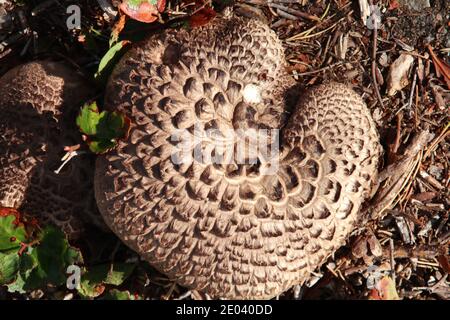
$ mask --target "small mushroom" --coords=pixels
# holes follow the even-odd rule
[[[61,159],[64,155],[64,146],[76,145],[81,137],[75,124],[75,118],[80,104],[92,95],[92,91],[84,79],[72,70],[59,63],[44,61],[25,64],[12,69],[0,78],[0,206],[16,208],[24,214],[36,217],[43,223],[49,222],[58,225],[71,237],[76,237],[81,231],[88,216],[101,225],[93,194],[94,158],[88,155],[83,155],[73,158],[58,174],[54,172],[61,164]]]
[[[231,17],[215,19],[210,25],[192,30],[167,30],[135,46],[122,59],[110,79],[105,97],[106,109],[124,112],[131,120],[132,126],[128,140],[119,142],[117,149],[96,159],[95,194],[100,211],[109,227],[131,248],[158,269],[183,286],[202,291],[215,298],[248,299],[272,298],[294,285],[304,283],[313,271],[341,246],[356,227],[362,202],[368,197],[377,174],[377,167],[381,149],[375,125],[366,106],[359,95],[345,85],[333,83],[321,85],[302,94],[288,120],[286,111],[290,109],[288,94],[295,83],[284,70],[285,60],[281,42],[269,27],[255,20]],[[263,150],[275,146],[272,153]],[[258,148],[251,147],[258,140]]]

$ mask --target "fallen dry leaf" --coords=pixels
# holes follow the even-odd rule
[[[369,300],[400,300],[400,298],[397,293],[394,281],[388,276],[385,276],[378,281],[374,289],[372,289],[369,295]]]
[[[392,96],[407,86],[409,82],[408,79],[408,75],[414,61],[414,59],[411,55],[407,54],[401,54],[391,65],[389,71],[387,82],[387,95]]]
[[[371,12],[369,4],[367,0],[358,0],[359,5],[360,9],[360,14],[362,21],[365,26],[367,26],[367,23],[371,14]]]

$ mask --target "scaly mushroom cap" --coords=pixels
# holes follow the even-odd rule
[[[94,218],[97,211],[93,194],[94,159],[90,156],[84,155],[74,158],[58,175],[54,172],[61,164],[61,158],[64,154],[63,147],[76,144],[80,136],[75,124],[75,118],[79,107],[92,93],[85,81],[73,71],[58,63],[50,62],[32,62],[15,68],[6,73],[0,80],[0,206],[17,208],[24,213],[39,218],[43,223],[51,222],[59,226],[70,236],[74,237],[81,231],[84,217],[90,216]]]
[[[301,283],[338,248],[343,245],[347,237],[354,229],[361,203],[368,194],[376,174],[380,149],[376,128],[368,110],[360,97],[348,87],[338,84],[322,85],[302,95],[286,124],[285,118],[287,89],[293,83],[284,71],[284,57],[281,44],[273,31],[259,22],[232,18],[216,20],[209,26],[192,30],[166,31],[131,49],[121,61],[110,80],[106,96],[106,108],[123,111],[133,123],[128,141],[121,142],[116,150],[98,158],[96,167],[95,192],[100,211],[111,229],[128,245],[154,266],[182,285],[205,292],[213,297],[232,298],[272,298],[295,284]],[[276,131],[269,131],[267,141],[260,129],[270,130],[280,128],[280,150],[275,150],[275,157],[253,150],[248,142],[264,136],[262,146],[276,146]],[[245,146],[244,157],[238,157],[239,143]],[[230,160],[210,162],[208,156]],[[176,140],[183,142],[184,154]]]

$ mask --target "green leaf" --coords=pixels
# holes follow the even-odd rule
[[[122,291],[115,289],[111,289],[105,294],[101,297],[101,300],[140,300],[144,299],[142,297],[137,295],[133,295],[128,291]]]
[[[124,116],[116,112],[112,112],[108,113],[105,110],[101,115],[101,119],[98,125],[98,132],[97,137],[101,140],[110,140],[124,137],[126,134],[126,120]]]
[[[19,256],[17,252],[13,252],[6,254],[0,253],[0,285],[3,285],[8,284],[12,282],[17,278],[19,267]]]
[[[88,136],[87,143],[91,151],[97,154],[105,153],[115,147],[119,139],[122,139],[127,137],[130,127],[130,122],[128,118],[121,113],[104,111],[99,113],[96,102],[83,106],[76,121],[81,131]]]
[[[118,42],[111,47],[103,57],[100,62],[99,65],[98,70],[95,75],[94,77],[97,79],[101,77],[106,70],[107,68],[113,61],[125,45],[129,43],[129,41],[124,40]]]
[[[18,272],[16,280],[7,286],[8,290],[8,292],[12,293],[16,293],[25,294],[26,292],[24,288],[25,284],[25,282],[21,276]]]
[[[89,270],[89,271],[82,275],[80,288],[78,290],[81,296],[89,298],[94,298],[100,296],[104,292],[106,284],[117,286],[121,285],[128,277],[133,271],[135,267],[135,264],[123,263],[118,263],[111,265],[108,264],[95,266]]]
[[[76,119],[76,124],[84,134],[89,135],[95,135],[97,132],[97,127],[100,120],[100,116],[96,102],[92,102],[94,103],[84,105]]]
[[[0,216],[0,251],[4,251],[14,249],[19,249],[22,242],[26,242],[26,232],[24,227],[16,222],[17,221],[17,217],[13,215],[9,215],[5,216]]]
[[[43,287],[49,284],[57,286],[66,282],[66,270],[68,266],[76,263],[80,263],[82,259],[80,252],[69,245],[63,232],[51,226],[45,228],[40,236],[39,245],[30,249],[20,257],[20,274],[25,283],[24,290],[31,290]]]
[[[93,140],[95,141],[91,141],[88,143],[90,151],[96,154],[102,154],[114,148],[117,142],[115,140],[113,141],[101,141]]]

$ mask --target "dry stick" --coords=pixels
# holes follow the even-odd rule
[[[298,4],[300,4],[299,0],[269,0],[269,3],[275,2],[280,3]]]
[[[314,37],[318,36],[334,28],[342,21],[346,19],[346,17],[343,17],[331,26],[325,29],[314,34],[308,34],[300,37],[298,36],[303,34],[303,33],[293,36],[284,40],[287,42],[299,40],[303,40]],[[308,32],[313,30],[317,27],[315,26],[308,30]]]
[[[266,2],[272,2],[272,0],[240,0],[244,3],[246,4],[257,5],[264,6],[268,3]],[[282,1],[276,1],[279,2],[284,2]]]
[[[392,152],[395,154],[397,154],[398,148],[400,147],[401,139],[401,124],[403,119],[403,115],[402,113],[398,113],[396,114],[397,118],[396,135],[393,147],[392,148]]]
[[[40,3],[32,9],[31,14],[33,16],[35,16],[42,12],[51,6],[56,2],[58,2],[55,0],[48,0]]]
[[[283,18],[291,20],[298,20],[298,17],[295,16],[282,10],[277,8],[276,11],[277,15]]]
[[[311,71],[303,72],[304,73],[299,73],[296,75],[301,76],[311,75],[314,74],[319,73],[328,69],[330,69],[337,66],[341,65],[345,62],[340,61],[333,64],[326,66],[322,68]]]
[[[391,273],[392,279],[394,283],[394,285],[396,280],[395,267],[394,250],[394,242],[392,238],[389,239],[390,249],[390,257]]]
[[[408,108],[409,116],[411,117],[413,112],[411,107],[412,105],[413,96],[415,91],[416,84],[417,78],[417,70],[414,70],[414,74],[413,81],[411,88],[410,96],[409,98],[408,105],[407,110]]]
[[[169,288],[168,292],[163,296],[163,300],[169,300],[171,295],[172,295],[177,285],[176,282],[172,282],[171,286]]]
[[[286,43],[288,41],[301,40],[305,37],[303,36],[307,36],[318,27],[320,26],[327,21],[333,18],[336,14],[334,14],[329,17],[325,20],[324,19],[327,15],[329,11],[330,5],[331,2],[329,2],[324,12],[320,18],[320,22],[318,23],[314,26],[307,30],[293,36],[287,39],[285,39]],[[341,9],[343,9],[348,5],[346,5]],[[270,8],[269,6],[269,10],[271,10]]]
[[[279,16],[275,9],[273,8],[269,5],[267,7],[270,12],[273,16],[277,17]]]
[[[423,149],[430,141],[435,136],[427,131],[423,131],[413,138],[404,155],[400,160],[387,166],[384,170],[379,173],[378,181],[379,185],[376,196],[371,201],[371,205],[364,210],[371,212],[370,217],[372,220],[382,215],[383,212],[389,208],[395,207],[402,199],[398,197],[408,184],[412,182],[412,178],[416,176],[419,170],[423,155]],[[389,178],[390,182],[384,187],[380,187],[381,183]],[[362,223],[366,223],[366,221],[362,221]]]
[[[56,170],[54,172],[55,174],[59,174],[61,171],[70,160],[75,157],[84,153],[86,153],[83,151],[68,151],[61,160],[63,162],[60,167]]]
[[[373,36],[372,57],[372,79],[377,97],[379,103],[382,109],[384,109],[384,105],[382,99],[379,89],[376,77],[376,63],[377,43],[378,31],[377,20],[373,18]],[[372,9],[373,7],[373,1],[371,0],[370,3]]]
[[[0,47],[0,59],[1,59],[5,57],[11,53],[12,51],[12,49],[11,48],[7,48],[4,50],[3,51]]]
[[[413,290],[419,291],[428,291],[432,293],[434,293],[434,292],[440,285],[444,284],[448,275],[448,273],[445,273],[438,282],[433,285],[434,286],[428,287],[414,287]]]
[[[369,59],[363,59],[365,60],[357,61],[346,61],[348,62],[343,61],[339,61],[335,63],[328,65],[319,69],[314,70],[301,73],[296,74],[299,76],[311,75],[314,74],[319,73],[328,69],[331,69],[337,66],[339,66],[345,63],[347,63],[354,64],[360,62],[364,62],[368,60]]]
[[[193,16],[208,6],[212,6],[211,0],[207,0],[200,6],[195,9],[194,10],[192,13],[188,14],[185,12],[177,11],[171,13],[175,13],[181,16],[179,17],[171,18],[166,21],[166,25],[167,24],[175,22],[179,22],[177,21],[187,16],[193,17],[191,16]],[[180,7],[177,6],[177,10],[181,10],[196,4],[193,1],[192,3],[188,3],[185,5],[183,5]]]
[[[414,119],[415,128],[416,130],[419,125],[418,108],[419,93],[418,95],[418,92],[419,88],[417,85],[415,88],[415,97],[414,114]]]
[[[268,4],[269,6],[274,8],[279,9],[294,16],[311,20],[316,21],[320,21],[320,18],[316,16],[310,15],[301,11],[294,9],[290,8],[286,6],[274,3],[269,2]]]
[[[428,158],[435,149],[439,143],[445,139],[450,133],[450,121],[444,128],[441,132],[438,137],[435,138],[435,139],[427,149],[427,150],[424,156],[424,159]]]
[[[192,291],[190,290],[186,292],[181,295],[177,298],[174,300],[183,300],[191,297],[192,293]]]

